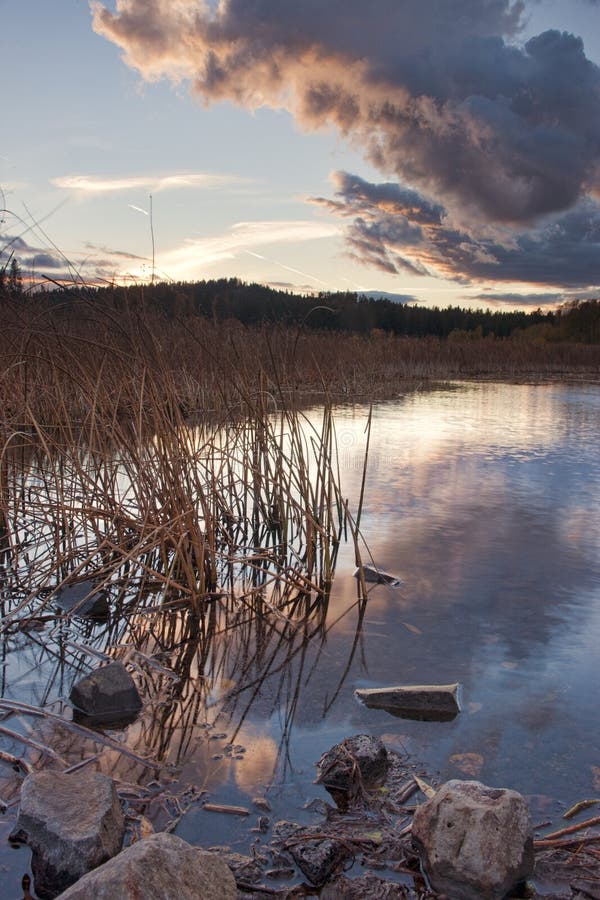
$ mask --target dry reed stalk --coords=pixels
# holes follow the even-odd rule
[[[37,555],[37,586],[55,583],[56,590],[73,578],[91,575],[100,582],[141,572],[168,591],[186,593],[196,613],[221,581],[232,593],[240,576],[255,585],[276,581],[281,603],[289,602],[294,590],[328,594],[345,512],[340,489],[331,409],[326,404],[320,429],[301,416],[293,405],[273,416],[274,397],[264,373],[260,373],[257,393],[238,371],[233,380],[244,411],[215,424],[201,423],[197,441],[184,421],[174,373],[145,323],[143,347],[131,335],[134,379],[124,372],[125,354],[121,345],[107,364],[108,341],[83,339],[83,346],[92,359],[84,363],[77,353],[79,335],[70,343],[62,333],[52,335],[62,358],[50,367],[52,388],[42,417],[28,400],[22,411],[27,427],[22,441],[34,462],[21,476],[19,495],[38,500],[27,505],[27,514],[37,521],[37,544],[48,546],[44,556]],[[66,384],[66,371],[76,369],[77,407],[85,411],[79,422],[72,417],[72,383]],[[35,585],[31,581],[27,603],[33,599]],[[13,460],[13,473],[19,478],[17,462]]]

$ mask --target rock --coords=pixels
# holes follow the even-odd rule
[[[74,707],[76,720],[92,725],[113,723],[126,724],[134,720],[143,705],[136,686],[131,676],[122,663],[115,661],[96,670],[73,685],[70,694],[70,700]]]
[[[459,683],[444,685],[405,685],[376,689],[357,689],[354,693],[357,699],[370,708],[383,709],[396,716],[413,719],[435,721],[449,721],[455,718],[460,710],[458,698]]]
[[[532,873],[534,864],[532,822],[525,799],[517,791],[489,788],[478,782],[453,780],[443,785],[433,798],[417,808],[413,817],[412,830],[413,843],[419,854],[423,871],[435,891],[448,895],[454,900],[501,900],[513,886],[524,880]]]
[[[108,862],[86,875],[61,895],[59,900],[139,900],[214,900],[236,900],[237,894],[235,879],[224,861],[216,855],[192,846],[177,836],[163,832],[155,834],[130,846]]]
[[[230,848],[222,847],[209,847],[210,853],[220,858],[228,867],[232,873],[236,882],[238,881],[252,884],[260,880],[262,876],[262,869],[259,863],[254,857],[232,852]]]
[[[124,833],[124,821],[114,783],[106,776],[86,770],[66,775],[52,771],[35,772],[26,778],[21,789],[20,807],[17,827],[27,835],[27,842],[33,851],[32,864],[36,893],[41,897],[52,897],[89,871],[118,853],[121,847]]]
[[[364,565],[361,567],[357,568],[353,575],[357,578],[360,578],[361,569],[366,582],[373,583],[387,584],[393,586],[398,586],[402,583],[400,579],[384,571],[377,566],[373,565]]]
[[[360,795],[361,790],[376,787],[384,782],[388,768],[388,753],[380,740],[368,735],[361,734],[349,738],[336,745],[324,754],[317,765],[318,775],[316,782],[322,784],[330,793],[338,805],[345,805],[350,800]]]
[[[55,600],[64,611],[71,612],[75,615],[86,618],[105,620],[109,617],[109,607],[107,593],[103,590],[92,580],[87,580],[62,587],[55,595]]]
[[[376,898],[380,900],[406,900],[410,896],[407,889],[398,883],[387,881],[372,874],[368,874],[354,880],[342,875],[323,889],[320,894],[321,900],[372,900]]]
[[[278,847],[280,852],[274,852],[271,848],[271,856],[274,865],[283,868],[288,864],[290,856],[309,881],[316,886],[321,886],[337,871],[339,866],[352,854],[348,846],[333,837],[324,839],[322,826],[305,827],[282,819],[274,825],[272,848]]]
[[[298,841],[287,848],[294,861],[309,881],[316,886],[321,886],[336,872],[341,864],[350,856],[351,852],[346,845],[333,839],[323,838],[312,840],[308,839],[311,830],[307,829],[301,832]]]

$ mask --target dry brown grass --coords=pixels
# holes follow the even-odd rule
[[[22,594],[21,609],[43,588],[53,592],[67,579],[90,577],[102,582],[137,584],[140,596],[154,588],[165,597],[184,596],[199,613],[218,591],[259,598],[280,607],[301,595],[328,595],[341,532],[356,533],[340,485],[332,404],[339,400],[391,397],[414,381],[477,377],[503,378],[597,376],[600,347],[513,341],[410,339],[377,335],[370,338],[267,327],[246,328],[237,322],[218,323],[198,318],[178,322],[138,311],[117,313],[81,300],[76,308],[32,301],[24,308],[6,308],[0,345],[0,536],[9,550],[14,582]],[[324,406],[318,427],[304,419],[302,403],[317,396]]]

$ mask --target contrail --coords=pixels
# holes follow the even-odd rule
[[[317,282],[327,287],[327,283],[315,276],[269,258],[248,250],[243,250],[242,252],[257,258],[271,263],[289,271]]]

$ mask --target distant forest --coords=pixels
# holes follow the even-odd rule
[[[190,317],[204,317],[216,322],[235,320],[245,325],[273,324],[320,331],[380,335],[389,334],[416,337],[433,337],[451,340],[490,339],[514,339],[556,342],[600,343],[600,299],[571,301],[551,311],[512,311],[450,307],[429,307],[364,296],[354,292],[324,292],[311,296],[300,295],[258,284],[248,284],[236,278],[191,282],[163,282],[145,285],[94,287],[85,286],[63,287],[56,285],[31,293],[24,287],[18,263],[13,259],[10,265],[0,269],[0,302],[39,303],[74,312],[78,302],[82,300],[116,312],[157,312],[168,319],[186,320]]]

